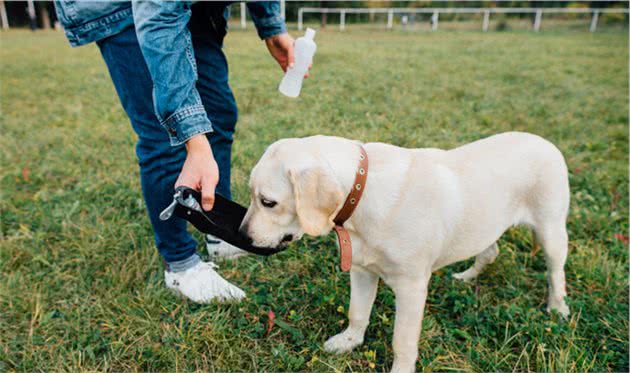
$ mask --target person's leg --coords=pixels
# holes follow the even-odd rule
[[[123,107],[127,114],[138,137],[136,152],[139,161],[142,189],[150,220],[154,231],[156,245],[161,255],[167,263],[178,262],[195,255],[197,244],[188,232],[185,220],[176,218],[165,221],[159,220],[159,213],[172,202],[173,188],[186,156],[185,146],[174,147],[170,145],[168,135],[155,116],[152,95],[152,81],[137,41],[134,28],[131,27],[118,34],[98,42],[98,44]]]
[[[172,200],[175,182],[187,154],[183,146],[171,147],[166,131],[160,124],[154,113],[152,97],[152,81],[140,50],[134,29],[130,28],[118,34],[99,42],[98,44],[122,104],[139,138],[136,148],[139,163],[143,193],[154,232],[156,244],[160,253],[167,263],[165,278],[168,287],[196,302],[207,302],[214,299],[224,300],[244,298],[245,293],[228,282],[215,272],[213,264],[201,262],[196,252],[197,244],[188,232],[185,220],[176,218],[163,221],[159,220],[159,214]]]
[[[231,200],[231,150],[237,117],[237,108],[234,96],[228,82],[228,67],[227,60],[222,50],[222,45],[225,34],[225,20],[223,16],[224,5],[207,2],[200,2],[193,5],[189,28],[191,32],[198,74],[198,80],[196,86],[207,114],[212,124],[213,132],[207,135],[211,145],[214,156],[219,168],[219,182],[215,191]]]
[[[200,2],[192,6],[192,15],[189,27],[191,31],[198,73],[198,81],[196,86],[200,94],[205,109],[213,127],[213,132],[208,134],[214,156],[219,168],[220,179],[215,192],[231,199],[231,150],[237,117],[237,108],[234,96],[228,82],[228,67],[227,60],[222,50],[222,45],[224,34],[224,27],[223,8],[217,4]],[[212,257],[222,257],[233,258],[247,254],[247,253],[208,234],[206,238],[206,246],[209,253]]]

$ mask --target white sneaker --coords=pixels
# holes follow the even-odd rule
[[[211,258],[219,258],[234,259],[241,256],[248,255],[249,253],[234,246],[212,235],[209,234],[205,236],[206,246],[208,253]]]
[[[197,303],[207,303],[213,300],[221,301],[238,300],[245,298],[245,293],[240,289],[230,283],[219,275],[214,269],[217,266],[211,262],[199,262],[197,265],[185,271],[179,272],[171,272],[165,271],[165,278],[166,286],[170,289]]]

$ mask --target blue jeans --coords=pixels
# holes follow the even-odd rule
[[[161,221],[158,214],[171,203],[174,190],[174,184],[180,172],[186,156],[185,146],[171,146],[168,134],[155,115],[152,94],[152,81],[136,37],[134,27],[130,27],[115,35],[101,40],[97,43],[109,70],[110,75],[122,104],[138,137],[136,152],[139,161],[142,189],[149,216],[154,232],[155,242],[159,252],[167,264],[191,263],[192,259],[198,260],[196,253],[197,243],[187,231],[187,224],[185,220],[177,218]],[[230,186],[231,149],[237,116],[237,108],[233,94],[228,84],[228,68],[226,58],[222,51],[222,40],[224,35],[199,27],[189,25],[192,35],[195,56],[199,76],[196,86],[200,94],[206,112],[213,126],[213,132],[207,134],[220,174],[216,192],[231,199]]]

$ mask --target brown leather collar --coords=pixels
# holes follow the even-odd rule
[[[368,171],[368,156],[363,146],[359,145],[360,151],[360,159],[352,188],[341,209],[333,220],[335,224],[334,230],[337,236],[340,250],[340,257],[341,261],[340,266],[342,271],[346,272],[350,270],[352,262],[352,246],[349,232],[342,226],[351,216],[359,202],[365,188]]]

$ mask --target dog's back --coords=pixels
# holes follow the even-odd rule
[[[564,158],[556,146],[542,137],[524,132],[509,132],[496,135],[459,147],[444,153],[445,158],[461,178],[462,183],[472,188],[483,188],[493,194],[509,191],[509,195],[504,196],[514,207],[527,209],[521,219],[513,223],[534,224],[538,218],[534,210],[544,210],[544,214],[552,214],[554,219],[566,218],[569,205],[569,195],[568,172]],[[479,195],[480,190],[471,190],[475,195]]]
[[[492,244],[512,225],[525,224],[535,228],[549,224],[564,225],[569,207],[569,190],[567,169],[563,156],[555,146],[539,136],[518,132],[510,132],[493,136],[447,151],[441,152],[430,148],[425,154],[450,170],[456,176],[461,204],[459,215],[462,219],[456,223],[447,255],[439,260],[435,267],[440,267],[480,253]]]

